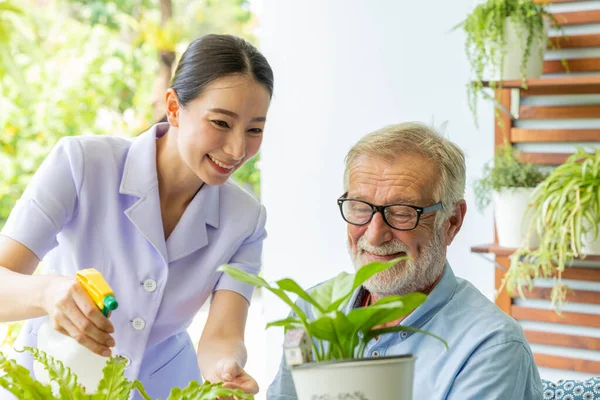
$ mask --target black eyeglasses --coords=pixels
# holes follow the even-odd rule
[[[441,201],[425,208],[403,204],[375,205],[364,201],[346,198],[347,193],[337,200],[343,219],[350,224],[360,226],[367,224],[371,221],[376,212],[380,212],[387,225],[394,229],[404,231],[412,230],[416,228],[422,215],[431,212],[443,209]]]

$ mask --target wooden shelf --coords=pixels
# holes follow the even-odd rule
[[[585,88],[588,90],[600,91],[600,76],[567,76],[569,77],[545,78],[531,79],[526,81],[527,87],[532,89],[539,88]],[[508,89],[515,88],[522,88],[522,80],[508,80],[502,82],[502,88]],[[487,81],[483,81],[484,86],[489,87],[491,82]]]
[[[492,253],[498,256],[507,257],[513,254],[517,249],[513,248],[507,248],[501,247],[496,244],[490,244],[486,245],[471,246],[471,252],[476,253]],[[600,262],[600,255],[588,255],[583,258],[579,258],[576,260],[582,260],[596,262]],[[566,268],[572,269],[570,266]]]

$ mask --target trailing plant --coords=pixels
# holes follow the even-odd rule
[[[29,370],[8,359],[0,351],[0,387],[8,391],[21,400],[124,400],[129,399],[132,391],[136,389],[145,400],[151,399],[139,380],[129,381],[124,375],[126,360],[121,357],[109,358],[103,372],[103,376],[95,393],[87,394],[84,387],[79,384],[78,377],[59,361],[39,350],[27,347],[23,350],[29,352],[35,360],[41,363],[48,372],[51,383],[43,384],[31,377]],[[186,388],[173,388],[167,400],[211,400],[234,397],[241,400],[250,400],[255,397],[238,390],[224,388],[222,383],[213,383],[206,381],[201,384],[193,380]]]
[[[477,118],[477,103],[478,95],[483,94],[488,99],[492,97],[484,94],[484,72],[488,67],[500,72],[500,78],[498,82],[489,82],[492,89],[501,87],[503,78],[502,74],[507,47],[507,43],[505,35],[505,25],[509,20],[513,23],[517,36],[526,38],[522,51],[523,56],[520,67],[522,84],[526,89],[526,66],[530,57],[542,57],[543,54],[532,54],[533,45],[540,41],[545,44],[549,42],[545,30],[544,20],[548,19],[553,26],[558,28],[559,25],[554,16],[548,12],[546,4],[541,4],[532,0],[488,0],[478,6],[468,15],[466,19],[453,28],[462,28],[466,36],[465,51],[475,79],[467,85],[468,103],[476,121]],[[562,60],[564,66],[567,67],[566,61]]]
[[[372,276],[409,257],[401,257],[385,263],[374,262],[361,267],[356,274],[343,273],[306,292],[294,280],[287,278],[279,280],[273,286],[262,278],[228,265],[223,265],[219,269],[240,281],[266,289],[275,294],[290,307],[293,312],[288,318],[268,323],[267,327],[279,326],[285,329],[303,328],[312,339],[313,352],[317,361],[337,360],[357,358],[362,358],[367,344],[371,339],[380,335],[401,331],[417,332],[427,334],[440,340],[447,348],[447,343],[442,339],[428,332],[407,326],[396,326],[384,328],[377,328],[382,325],[406,316],[426,300],[426,295],[419,293],[413,293],[402,296],[393,296],[385,297],[371,305],[360,308],[354,308],[345,314],[344,309],[355,290]],[[296,305],[288,295],[295,295],[310,304],[314,318],[309,318],[305,312]]]
[[[554,278],[554,284],[551,294],[552,304],[559,309],[565,299],[567,288],[562,282],[562,273],[566,266],[570,266],[576,257],[584,258],[582,239],[587,232],[597,239],[599,233],[600,213],[600,149],[591,154],[580,148],[555,170],[535,189],[532,199],[532,226],[540,236],[540,246],[536,249],[521,248],[511,256],[510,268],[504,279],[507,290],[513,294],[516,290],[523,296],[522,288],[526,286],[531,290],[535,278]]]
[[[498,148],[492,164],[491,162],[486,163],[483,170],[483,177],[474,182],[474,192],[478,209],[482,211],[490,204],[492,191],[499,191],[506,188],[534,188],[545,179],[548,174],[542,170],[539,166],[529,163],[520,163],[517,158],[518,151],[506,144]]]

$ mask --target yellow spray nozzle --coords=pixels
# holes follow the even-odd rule
[[[116,309],[118,305],[111,288],[99,272],[96,269],[90,268],[78,271],[76,275],[77,280],[84,288],[90,296],[96,305],[102,312],[106,316],[108,316],[109,312]]]

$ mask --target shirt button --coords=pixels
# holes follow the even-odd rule
[[[144,320],[141,318],[136,318],[132,321],[132,325],[135,330],[142,330],[144,329],[146,324]]]
[[[153,292],[156,290],[157,286],[156,280],[148,279],[143,282],[143,286],[145,290],[149,292]]]
[[[408,337],[408,333],[404,331],[402,332],[401,333],[401,338],[402,338],[404,339]]]
[[[372,357],[375,357],[376,358],[380,356],[380,352],[378,351],[374,351],[371,353]]]

